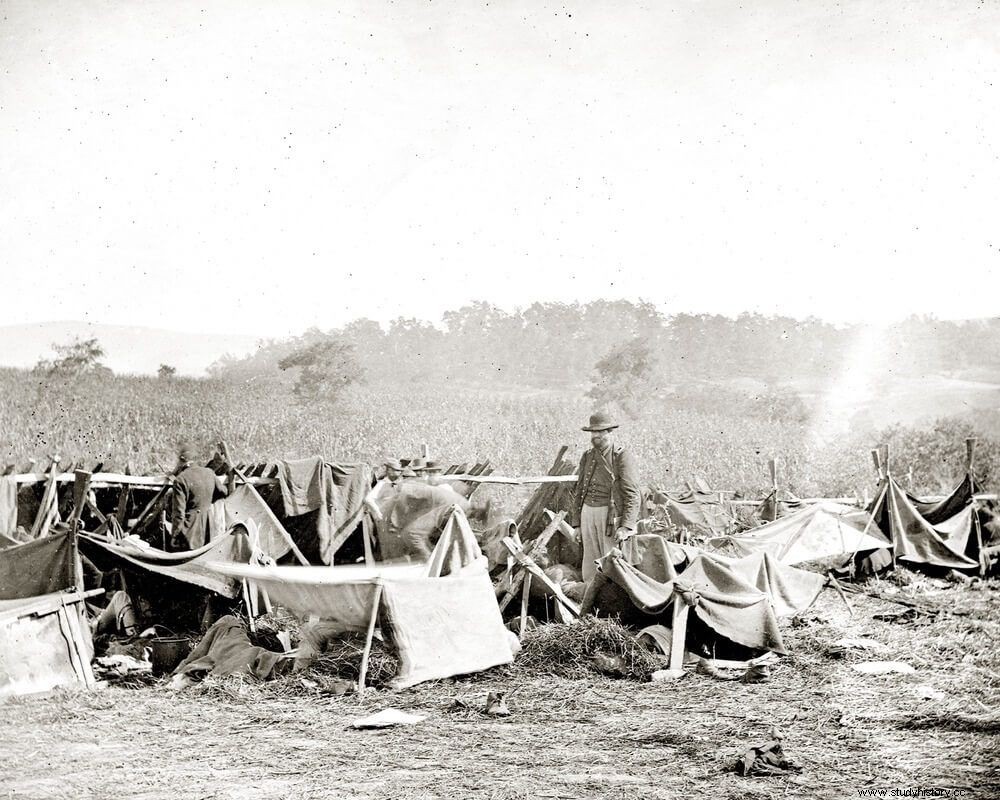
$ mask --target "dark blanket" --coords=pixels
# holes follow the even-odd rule
[[[75,550],[73,546],[73,534],[65,533],[48,536],[29,543],[20,544],[0,550],[0,600],[17,599],[52,593],[72,587],[75,581]]]
[[[363,464],[333,464],[325,462],[321,457],[279,462],[278,475],[285,514],[290,518],[315,512],[315,528],[318,556],[323,564],[332,564],[335,555],[345,541],[361,522],[364,508],[364,500],[370,488],[370,468]]]
[[[174,674],[205,673],[221,677],[236,674],[247,674],[263,680],[269,677],[283,654],[252,645],[243,627],[233,615],[226,615],[213,624],[188,657],[174,670]]]

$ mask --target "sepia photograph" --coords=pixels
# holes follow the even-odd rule
[[[795,797],[1000,799],[1000,0],[367,0],[0,0],[0,800],[784,800]]]

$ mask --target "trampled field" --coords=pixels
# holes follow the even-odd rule
[[[425,798],[683,798],[705,796],[742,800],[788,797],[857,798],[867,790],[960,789],[963,797],[995,798],[1000,776],[1000,661],[996,654],[1000,589],[996,581],[947,588],[919,579],[910,587],[875,586],[930,610],[909,625],[873,620],[872,614],[901,606],[853,594],[854,617],[830,589],[815,608],[782,626],[791,655],[781,660],[767,683],[749,685],[691,673],[677,683],[639,683],[598,676],[573,681],[516,665],[460,680],[421,685],[400,694],[374,689],[363,698],[332,697],[305,690],[292,696],[242,682],[214,684],[173,693],[161,685],[139,689],[110,687],[91,695],[72,692],[9,701],[0,712],[0,733],[7,744],[0,765],[0,793],[12,798]],[[320,454],[345,461],[413,454],[425,442],[437,457],[454,462],[490,459],[502,474],[544,473],[560,444],[586,445],[580,426],[591,409],[583,398],[546,393],[478,392],[461,389],[366,390],[334,410],[294,406],[279,388],[214,382],[97,376],[58,388],[38,386],[27,372],[5,372],[0,390],[1,459],[19,462],[53,453],[88,465],[158,471],[172,464],[178,438],[210,443],[224,437],[240,461]],[[817,442],[808,424],[665,406],[623,423],[620,436],[638,454],[644,481],[672,487],[696,472],[716,487],[759,497],[768,488],[767,459],[782,458],[782,484],[804,496],[855,494],[875,486],[868,450],[884,438],[893,444],[893,468],[916,491],[948,490],[963,469],[965,425],[954,422],[881,434],[852,432],[831,441]],[[774,724],[786,731],[786,754],[803,767],[799,774],[741,779],[732,770],[742,747],[765,740]],[[917,670],[912,675],[861,675],[850,665],[869,656],[834,645],[842,636],[867,636],[887,646],[877,657],[905,661]],[[350,720],[387,706],[427,715],[418,726],[373,733],[350,730]],[[488,691],[511,691],[512,717],[497,721],[477,712]],[[982,438],[976,464],[987,477],[997,462],[997,443]],[[491,489],[513,512],[522,495]],[[449,710],[457,697],[470,707]]]
[[[224,681],[173,692],[163,686],[17,699],[0,708],[0,733],[5,743],[0,768],[0,791],[11,800],[106,799],[242,800],[252,798],[356,798],[360,800],[429,798],[679,800],[701,796],[732,800],[930,796],[995,799],[1000,781],[1000,663],[994,642],[1000,634],[1000,585],[994,579],[973,588],[940,588],[919,579],[900,589],[883,584],[872,589],[916,602],[927,611],[910,624],[874,620],[873,613],[904,610],[904,606],[852,594],[853,617],[833,590],[825,590],[814,608],[781,627],[791,655],[778,662],[768,683],[745,684],[692,673],[675,683],[640,683],[601,676],[573,681],[517,666],[494,669],[471,678],[422,684],[402,693],[371,689],[363,698],[322,696],[305,689],[293,695],[240,681]],[[733,772],[736,759],[748,745],[766,740],[773,725],[783,730],[785,755],[802,767],[801,773],[743,778]],[[374,731],[350,730],[350,721],[387,707],[427,716],[416,726]],[[851,666],[870,658],[900,660],[914,667],[913,674],[863,675]],[[479,712],[489,690],[510,692],[510,718],[492,719]],[[886,647],[877,654],[842,649],[834,643],[843,637],[869,637]],[[903,795],[906,789],[954,793]],[[453,708],[455,698],[470,708]]]

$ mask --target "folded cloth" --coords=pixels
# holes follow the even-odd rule
[[[248,674],[262,680],[269,677],[277,664],[283,658],[283,654],[252,645],[242,626],[234,616],[227,614],[214,623],[191,653],[174,671],[174,676],[202,672],[221,677],[236,674]]]

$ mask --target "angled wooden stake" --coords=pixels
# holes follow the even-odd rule
[[[532,575],[528,574],[523,584],[522,591],[519,630],[519,638],[523,638],[526,631],[529,599]]]
[[[374,634],[377,622],[379,609],[383,588],[382,584],[379,580],[375,585],[371,609],[371,614],[366,635],[366,640],[360,664],[357,691],[358,696],[363,695]]]
[[[687,623],[690,607],[685,603],[680,594],[675,590],[673,606],[670,661],[669,670],[683,670]]]

